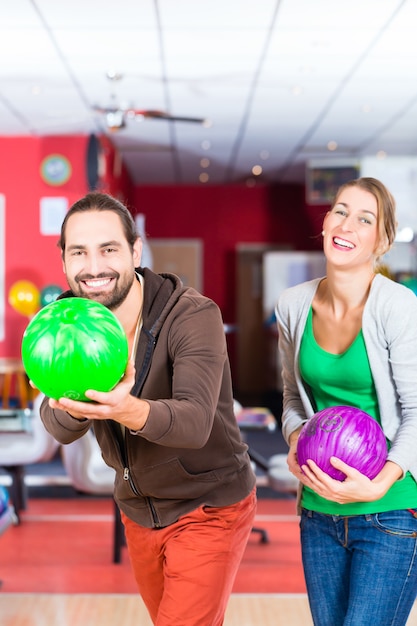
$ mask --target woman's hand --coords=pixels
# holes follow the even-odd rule
[[[394,463],[388,461],[382,470],[375,478],[371,480],[366,476],[336,457],[330,459],[332,466],[346,474],[346,479],[342,482],[334,479],[320,469],[314,461],[308,459],[307,464],[303,465],[300,480],[302,484],[310,488],[322,497],[328,500],[342,504],[357,502],[369,502],[377,500],[385,494],[393,483],[401,477],[402,471],[400,467]]]
[[[303,472],[298,462],[297,453],[297,443],[301,428],[299,430],[295,431],[290,435],[289,440],[289,450],[287,458],[288,467],[291,472],[300,482],[303,476]]]

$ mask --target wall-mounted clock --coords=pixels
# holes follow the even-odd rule
[[[54,186],[59,186],[65,184],[70,179],[72,172],[72,167],[70,161],[65,156],[58,154],[51,154],[44,158],[41,163],[40,171],[42,179],[48,184]]]

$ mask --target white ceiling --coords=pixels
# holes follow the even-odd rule
[[[303,182],[306,160],[313,158],[358,158],[363,155],[414,155],[417,151],[417,0],[67,0],[3,0],[0,23],[0,136],[107,133],[103,115],[97,114],[92,107],[110,105],[167,111],[174,115],[200,117],[210,120],[211,127],[195,123],[129,119],[125,128],[110,135],[121,153],[136,184],[199,184],[201,173],[205,174],[206,184],[224,184],[252,180],[251,171],[258,164],[264,169],[260,180],[267,182]],[[123,77],[113,82],[105,76],[112,69]],[[328,150],[329,141],[337,144],[336,150]]]

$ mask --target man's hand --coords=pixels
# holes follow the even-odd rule
[[[150,408],[149,404],[145,401],[134,397],[130,393],[135,381],[135,368],[133,362],[129,361],[123,378],[114,389],[108,392],[102,392],[94,390],[89,390],[84,393],[93,402],[80,402],[63,397],[58,400],[50,399],[49,404],[52,409],[57,409],[65,411],[77,419],[105,420],[110,419],[122,424],[127,428],[134,431],[139,430],[144,426],[148,417]]]

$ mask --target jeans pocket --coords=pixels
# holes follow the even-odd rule
[[[395,510],[374,514],[372,517],[374,527],[387,534],[394,535],[406,538],[417,538],[417,520],[409,510]]]

